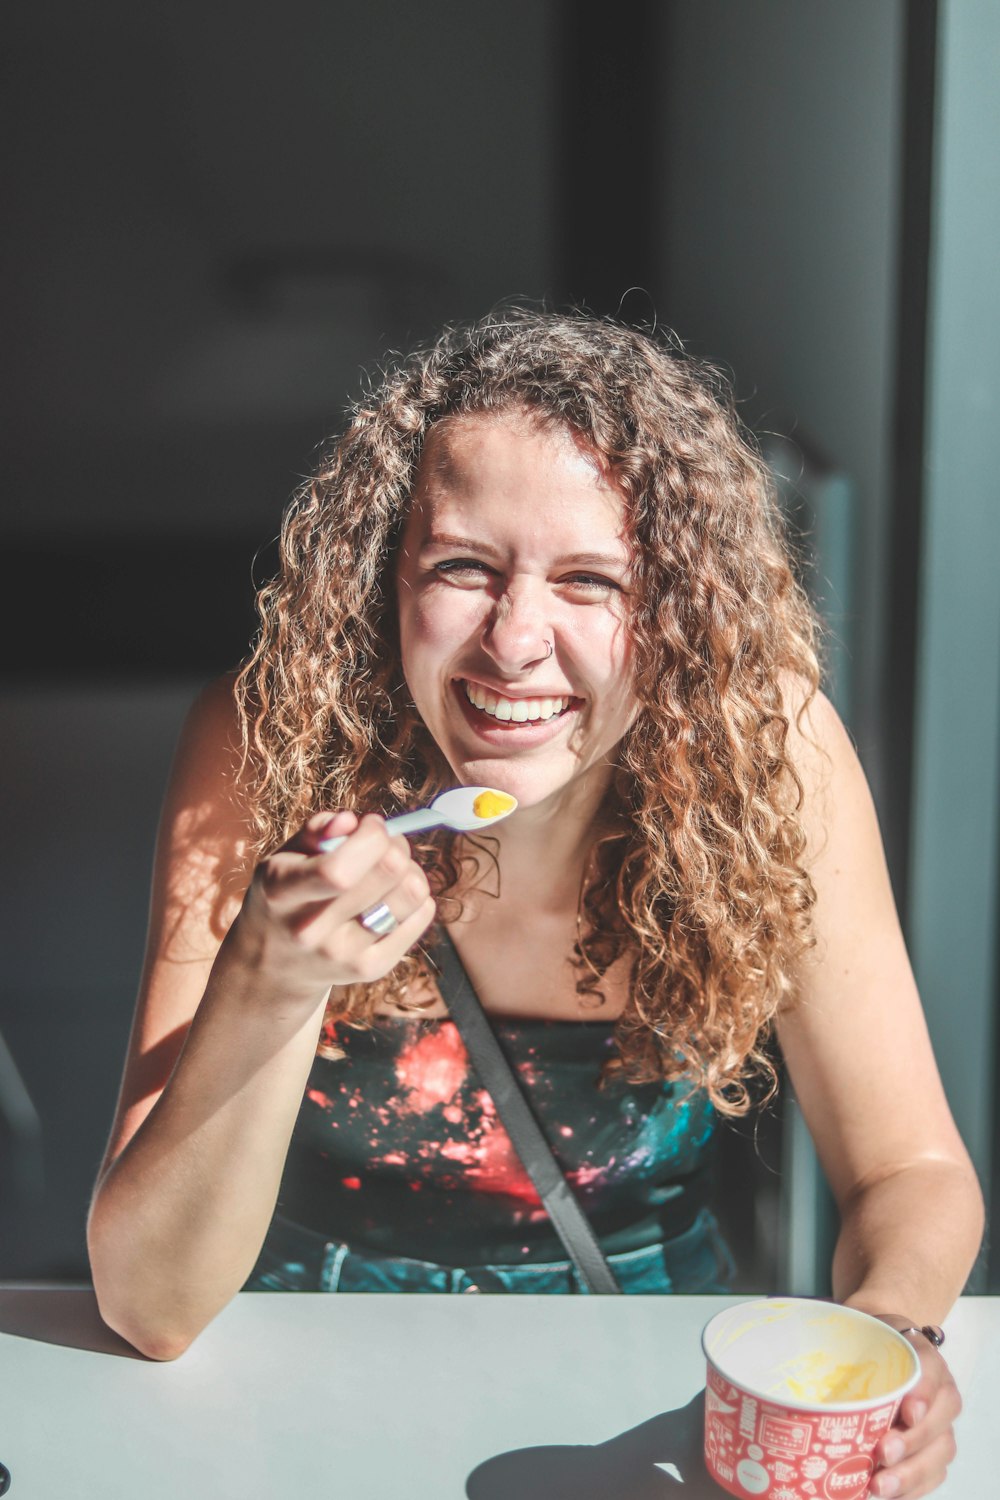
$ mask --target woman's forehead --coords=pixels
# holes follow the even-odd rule
[[[445,521],[449,513],[488,512],[510,507],[520,512],[544,513],[550,521],[578,518],[581,523],[615,537],[624,533],[625,511],[623,496],[603,468],[597,454],[566,426],[519,411],[499,414],[475,414],[445,419],[430,429],[414,487],[412,512],[417,512],[424,523]]]

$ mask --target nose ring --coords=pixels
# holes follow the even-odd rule
[[[552,642],[545,639],[542,643],[545,648],[545,655],[540,660],[546,662],[554,655],[554,646]],[[523,664],[522,670],[526,670],[536,662],[539,658],[533,658]]]
[[[546,649],[546,653],[542,660],[547,662],[552,656],[554,652],[554,647],[551,641],[546,640],[543,643]],[[526,663],[525,662],[523,670],[532,665],[533,661],[530,661]]]

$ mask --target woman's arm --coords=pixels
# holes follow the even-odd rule
[[[339,813],[333,832],[353,834],[333,855],[317,856],[314,845],[330,825],[330,815],[315,817],[298,838],[254,872],[246,856],[246,826],[233,788],[235,710],[229,681],[225,679],[207,690],[189,715],[171,774],[158,842],[147,956],[116,1117],[90,1210],[88,1238],[95,1289],[104,1321],[154,1359],[177,1356],[243,1284],[254,1263],[271,1218],[290,1138],[312,1062],[330,988],[384,974],[419,937],[434,915],[425,880],[403,839],[388,839],[382,820]],[[358,912],[388,897],[401,926],[376,944],[354,919]]]
[[[797,1003],[779,1020],[779,1038],[793,1085],[844,1221],[834,1262],[835,1294],[859,1306],[886,1312],[893,1300],[919,1323],[940,1321],[960,1293],[979,1248],[983,1222],[982,1198],[975,1175],[945,1099],[894,905],[875,813],[863,773],[845,730],[828,702],[821,698],[813,704],[791,750],[805,789],[806,864],[816,889],[815,946],[799,963]]]
[[[840,1211],[841,1227],[832,1268],[836,1298],[901,1325],[940,1323],[963,1288],[979,1248],[984,1222],[982,1194],[944,1095],[896,913],[875,813],[863,772],[844,729],[829,703],[820,697],[807,712],[802,734],[792,730],[789,748],[804,785],[805,859],[816,889],[815,948],[799,962],[797,1003],[780,1019],[778,1031],[789,1074]],[[927,1415],[905,1435],[895,1430],[885,1442],[904,1441],[909,1458],[879,1478],[875,1493],[905,1495],[939,1480],[953,1449],[950,1426],[960,1404],[941,1357],[917,1335],[926,1377],[906,1401],[904,1420],[925,1404]]]

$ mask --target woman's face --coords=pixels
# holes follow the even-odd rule
[[[462,785],[492,785],[516,796],[524,809],[588,789],[598,799],[610,779],[615,747],[636,715],[627,619],[630,564],[622,498],[581,444],[565,429],[544,425],[521,412],[450,419],[431,429],[403,536],[397,578],[402,665],[416,708]]]

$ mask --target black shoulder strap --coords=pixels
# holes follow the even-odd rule
[[[437,930],[439,938],[432,955],[440,971],[442,995],[482,1082],[495,1102],[498,1115],[560,1238],[590,1293],[621,1292],[590,1224],[570,1188],[532,1112],[527,1099],[496,1038],[447,931],[440,925]]]

